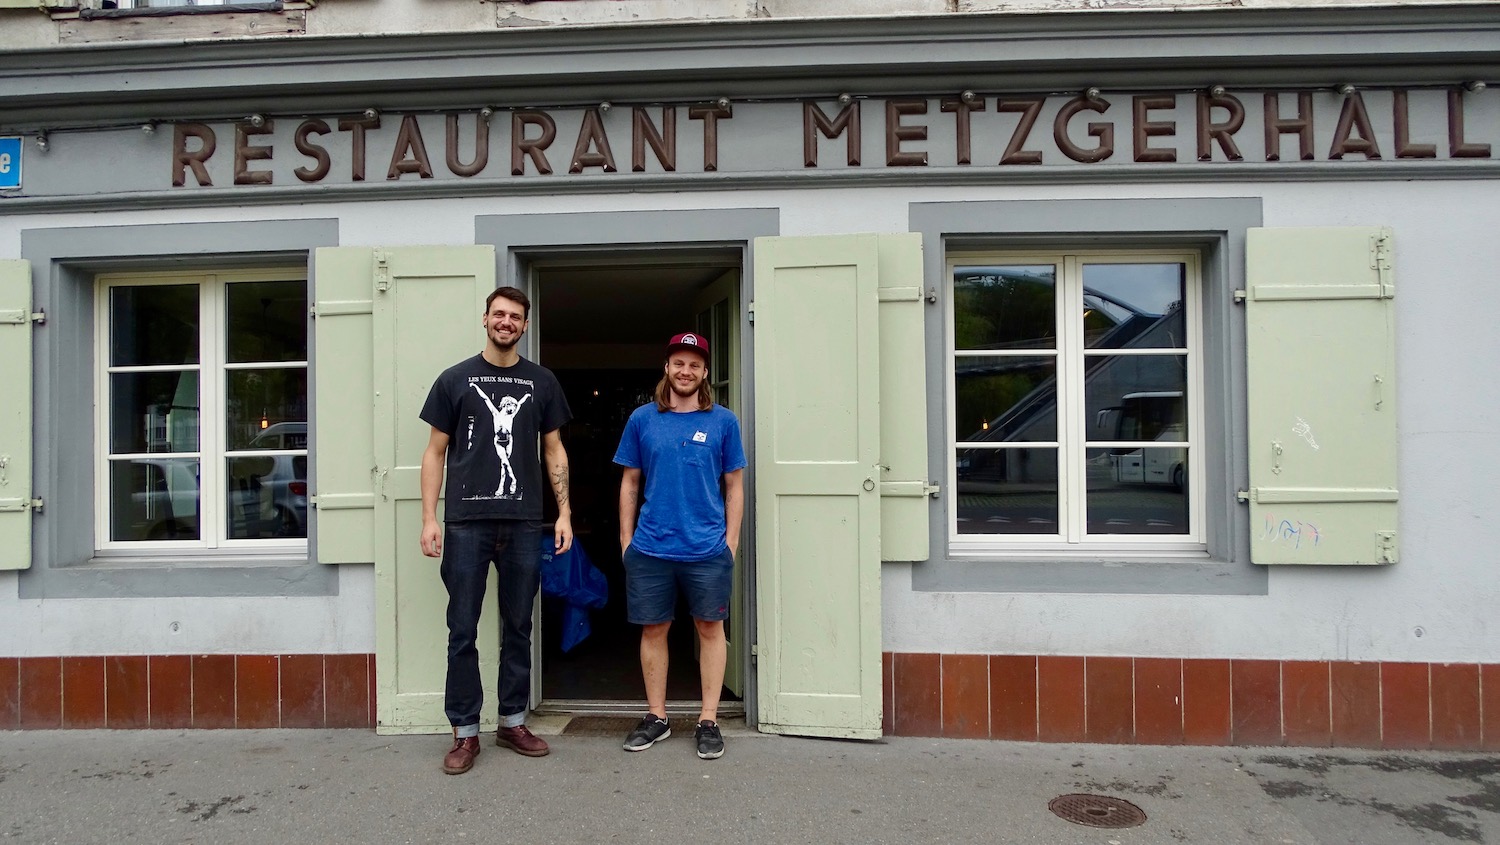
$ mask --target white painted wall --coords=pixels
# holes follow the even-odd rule
[[[1500,345],[1496,324],[1495,269],[1500,266],[1500,196],[1492,181],[1422,181],[1185,185],[1170,184],[861,189],[512,197],[235,209],[231,208],[0,217],[0,257],[17,257],[25,228],[339,216],[343,244],[469,244],[475,215],[720,207],[780,207],[783,235],[907,230],[908,203],[932,201],[1213,196],[1261,196],[1268,226],[1387,225],[1395,228],[1400,412],[1401,563],[1387,568],[1300,567],[1272,569],[1268,595],[1244,597],[1033,594],[919,593],[911,590],[908,564],[884,568],[884,649],[918,651],[1360,660],[1481,661],[1500,653],[1500,624],[1491,621],[1500,602],[1500,572],[1493,563],[1500,544],[1500,393],[1494,380]],[[373,650],[373,573],[370,566],[341,567],[339,595],[327,598],[18,600],[16,573],[0,573],[0,641],[6,654],[362,652]]]

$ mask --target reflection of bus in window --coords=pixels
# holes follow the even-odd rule
[[[1125,394],[1120,405],[1103,409],[1098,415],[1097,425],[1109,432],[1108,439],[1119,441],[1183,442],[1186,435],[1185,403],[1183,391],[1148,391]],[[1143,447],[1118,446],[1109,450],[1113,480],[1119,483],[1162,484],[1182,489],[1185,482],[1186,447],[1175,446]]]

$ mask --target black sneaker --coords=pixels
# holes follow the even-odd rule
[[[695,732],[697,755],[700,759],[716,759],[722,756],[724,752],[724,743],[718,723],[704,719],[698,723]]]
[[[649,713],[630,733],[625,740],[623,748],[628,751],[642,751],[651,747],[658,741],[668,738],[671,734],[669,722]]]

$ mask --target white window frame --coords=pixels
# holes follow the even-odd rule
[[[95,468],[95,546],[98,557],[150,555],[154,557],[197,556],[225,553],[239,556],[261,554],[282,556],[289,552],[305,554],[309,546],[306,538],[227,539],[225,462],[228,458],[248,456],[307,456],[308,449],[227,450],[224,412],[228,375],[231,370],[265,368],[268,362],[228,363],[227,286],[232,283],[290,281],[308,283],[305,272],[283,269],[249,269],[229,271],[154,271],[104,274],[95,278],[95,436],[93,445]],[[124,372],[177,371],[186,369],[199,371],[199,440],[197,453],[120,453],[116,459],[197,457],[199,469],[199,510],[200,540],[115,541],[110,539],[110,374]],[[110,366],[110,290],[117,287],[172,285],[193,284],[199,285],[199,364],[193,365]],[[308,369],[308,360],[273,362],[278,367]]]
[[[947,550],[952,557],[1048,557],[1174,559],[1202,560],[1207,557],[1206,526],[1204,400],[1202,313],[1203,257],[1198,251],[1154,248],[1082,249],[1061,248],[1045,250],[970,250],[951,252],[945,257],[944,306],[946,482],[955,493],[946,518]],[[1016,356],[1057,356],[1057,441],[1027,441],[1024,446],[1058,448],[1059,502],[1059,534],[959,534],[958,528],[956,453],[960,447],[952,422],[956,417],[956,362],[965,355],[956,349],[954,273],[962,265],[1054,265],[1057,271],[1056,349],[1017,349]],[[1087,534],[1085,491],[1087,487],[1085,455],[1089,449],[1138,444],[1088,440],[1083,378],[1085,357],[1185,353],[1188,437],[1180,443],[1189,453],[1187,480],[1189,534]],[[1187,346],[1146,350],[1086,349],[1081,319],[1069,319],[1083,312],[1083,268],[1084,264],[1183,264],[1185,268],[1184,304]]]

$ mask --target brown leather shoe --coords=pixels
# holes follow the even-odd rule
[[[471,769],[477,756],[481,752],[478,736],[459,738],[455,735],[453,748],[446,755],[443,761],[443,770],[446,774],[455,775],[465,773]]]
[[[509,748],[522,755],[532,757],[546,756],[550,750],[548,745],[542,738],[535,736],[524,724],[516,727],[501,727],[497,730],[496,739],[496,746]]]

